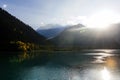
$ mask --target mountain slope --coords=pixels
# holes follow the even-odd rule
[[[48,39],[52,38],[60,34],[65,28],[64,26],[58,25],[53,25],[49,24],[42,27],[43,28],[38,28],[36,31],[40,34],[44,36]]]
[[[103,31],[91,29],[90,28],[80,27],[79,25],[73,26],[71,26],[71,28],[66,29],[59,35],[52,39],[51,39],[57,46],[62,47],[73,47],[88,48],[120,48],[120,36],[119,38],[120,30],[120,24],[114,24],[116,25],[112,25],[108,30],[103,30]]]
[[[19,41],[32,43],[36,44],[40,45],[38,44],[42,45],[47,44],[46,38],[40,35],[29,26],[25,24],[10,14],[4,10],[0,8],[0,38],[1,36],[0,43],[0,51],[3,50],[12,50],[10,43],[12,41]]]

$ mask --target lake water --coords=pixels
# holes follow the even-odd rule
[[[0,80],[120,80],[120,50],[116,50],[94,49],[96,50],[91,50],[73,51],[67,51],[45,52],[41,52],[37,51],[32,53],[20,53],[21,55],[12,57],[11,55],[15,54],[15,51],[13,54],[9,53],[3,53],[9,55],[0,55]]]

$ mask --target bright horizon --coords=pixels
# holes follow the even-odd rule
[[[89,27],[96,28],[100,28],[102,25],[102,27],[107,26],[114,23],[120,22],[120,9],[119,11],[120,4],[119,6],[120,1],[118,0],[99,0],[90,0],[92,1],[86,0],[59,0],[61,1],[55,0],[26,0],[25,2],[22,0],[18,1],[14,0],[11,1],[7,0],[0,0],[0,7],[1,7],[6,10],[10,13],[15,16],[22,21],[29,25],[35,29],[39,28],[41,25],[52,24],[69,25],[74,24],[72,25],[80,23]]]

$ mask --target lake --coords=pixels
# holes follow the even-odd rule
[[[2,53],[0,56],[0,80],[120,80],[120,50],[112,49],[93,49],[95,50],[90,50],[72,51],[66,51],[44,52],[37,51],[30,53],[20,53],[16,52],[12,53],[6,52],[8,53]],[[15,55],[13,57],[13,54],[19,54],[19,56]],[[5,55],[6,54],[8,55]]]

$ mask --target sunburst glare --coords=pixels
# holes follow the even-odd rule
[[[90,28],[91,28],[99,30],[104,30],[108,29],[110,25],[116,23],[120,21],[120,19],[119,21],[120,16],[119,16],[115,13],[112,11],[107,10],[103,10],[103,11],[98,12],[94,14],[89,18],[88,19],[86,22],[87,27]]]

